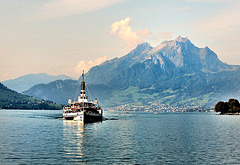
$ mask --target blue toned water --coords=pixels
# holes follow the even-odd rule
[[[70,121],[63,121],[57,117],[61,117],[61,111],[31,111],[9,110],[0,110],[0,164],[93,164],[184,164],[240,164],[240,116],[227,116],[217,115],[210,113],[185,113],[181,114],[173,113],[161,113],[157,114],[149,113],[131,113],[127,114],[124,112],[104,112],[104,115],[108,120],[101,122],[82,125],[81,123]]]

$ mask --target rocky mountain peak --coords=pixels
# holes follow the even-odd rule
[[[186,50],[190,48],[196,48],[187,37],[178,36],[175,40],[164,41],[152,50],[151,53],[155,53],[160,51],[168,49],[169,50],[177,50],[179,52],[183,50]]]
[[[190,40],[186,37],[179,36],[173,41],[184,42],[188,41]]]
[[[134,53],[139,53],[145,51],[150,51],[152,48],[149,43],[146,42],[138,45],[137,46],[134,50],[130,51]]]
[[[146,48],[151,47],[149,43],[145,42],[144,43],[138,44],[136,48],[137,49],[142,48]]]
[[[144,59],[144,57],[154,48],[152,47],[151,47],[149,43],[146,42],[138,45],[136,45],[138,46],[125,56],[122,57],[118,60],[127,60],[128,62],[132,61],[136,61],[136,60],[138,61]]]

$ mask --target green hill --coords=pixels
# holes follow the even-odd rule
[[[51,101],[39,99],[35,99],[35,98],[24,95],[16,92],[10,89],[9,89],[2,84],[0,82],[0,108],[3,109],[53,109],[53,110],[57,109],[61,109],[61,105],[58,105],[54,103]]]

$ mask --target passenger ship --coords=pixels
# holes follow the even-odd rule
[[[98,101],[96,98],[94,101],[90,100],[88,100],[88,96],[86,95],[85,86],[86,85],[84,79],[84,70],[82,76],[81,89],[80,96],[78,96],[78,100],[77,101],[73,101],[70,99],[69,98],[68,105],[63,106],[63,119],[70,120],[76,120],[85,123],[89,122],[102,121],[103,118],[102,113],[103,115],[103,111],[101,107],[98,103]]]

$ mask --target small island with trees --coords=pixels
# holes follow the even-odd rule
[[[214,108],[216,112],[220,112],[220,114],[238,115],[240,114],[240,104],[238,100],[236,99],[229,99],[229,101],[227,102],[220,101],[216,104]]]

